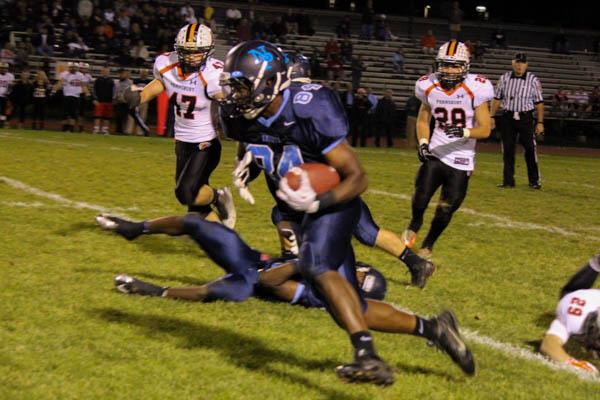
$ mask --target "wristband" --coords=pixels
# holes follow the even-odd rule
[[[329,207],[336,203],[335,202],[334,196],[332,191],[328,191],[328,192],[321,194],[317,196],[317,201],[319,202],[318,211],[320,211]]]
[[[469,138],[470,136],[470,129],[467,128],[463,128],[463,137],[465,138]]]
[[[419,145],[421,146],[423,144],[429,144],[429,139],[425,138],[420,138],[419,141]]]

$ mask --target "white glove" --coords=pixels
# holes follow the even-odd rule
[[[249,190],[247,186],[247,182],[249,178],[250,174],[250,170],[249,166],[252,161],[253,157],[251,152],[247,151],[244,155],[241,160],[237,161],[235,170],[232,172],[233,178],[233,182],[234,186],[238,189],[239,195],[246,201],[252,205],[256,204],[253,196]]]
[[[300,169],[300,187],[296,190],[291,189],[286,178],[281,179],[279,186],[279,189],[276,193],[278,197],[292,207],[295,211],[303,211],[309,213],[313,213],[319,210],[319,200],[317,200],[317,195],[311,185],[306,171]]]

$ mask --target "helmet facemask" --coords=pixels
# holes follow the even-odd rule
[[[214,45],[204,47],[192,46],[188,45],[182,46],[175,45],[175,50],[178,56],[179,64],[183,71],[187,73],[197,71],[201,69],[205,65],[208,58],[212,53],[214,49]]]
[[[279,74],[277,78],[261,79],[255,79],[253,83],[247,78],[243,76],[232,77],[228,72],[222,72],[220,82],[224,98],[222,105],[226,107],[229,114],[233,117],[242,115],[247,119],[254,119],[271,103],[284,88],[281,84]]]
[[[468,73],[469,65],[466,61],[450,60],[446,60],[436,59],[436,75],[443,89],[448,90],[452,89],[464,81]]]

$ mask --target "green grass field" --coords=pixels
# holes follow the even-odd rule
[[[200,304],[122,295],[113,290],[112,276],[122,272],[167,285],[188,285],[206,282],[222,274],[189,239],[150,235],[130,243],[95,226],[94,215],[105,209],[139,219],[185,212],[173,196],[174,149],[171,140],[0,130],[0,302],[0,399],[411,399],[415,398],[438,399],[598,399],[600,380],[587,379],[563,370],[554,370],[542,362],[516,357],[516,350],[534,351],[553,317],[558,290],[572,273],[600,248],[600,159],[542,155],[543,191],[528,190],[522,156],[517,157],[517,189],[501,191],[494,186],[501,179],[501,155],[480,154],[466,201],[438,243],[434,257],[440,267],[423,291],[407,286],[409,277],[403,264],[388,255],[356,244],[357,257],[380,268],[389,279],[388,301],[419,313],[432,315],[447,307],[455,310],[479,365],[476,377],[467,379],[446,356],[413,337],[375,333],[379,353],[396,369],[397,382],[391,388],[344,384],[335,377],[334,366],[351,359],[351,343],[325,312],[253,299],[241,304]],[[416,154],[408,151],[366,149],[358,152],[370,176],[369,191],[364,195],[378,223],[400,233],[409,221],[413,179],[418,165]],[[252,207],[237,197],[239,233],[253,246],[275,254],[279,245],[269,217],[272,202],[261,177],[251,187],[258,203]],[[221,164],[212,178],[215,185],[229,185],[235,145],[226,141]],[[575,346],[571,350],[577,356],[585,357]],[[428,211],[425,230],[433,212]],[[482,338],[499,345],[486,344]]]

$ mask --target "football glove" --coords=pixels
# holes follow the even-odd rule
[[[238,190],[240,197],[252,205],[256,204],[253,196],[249,190],[247,183],[250,176],[250,165],[252,161],[252,153],[248,150],[244,155],[241,160],[236,160],[236,167],[232,173],[233,177],[233,184]]]
[[[123,99],[130,109],[133,109],[140,105],[141,101],[141,91],[144,89],[135,85],[130,85],[132,86],[127,87],[123,93]]]
[[[420,161],[422,162],[426,162],[430,159],[436,157],[431,152],[429,149],[429,144],[427,143],[423,143],[419,145],[418,150],[418,156]]]
[[[568,360],[567,359],[566,363],[571,366],[585,371],[591,373],[598,374],[598,370],[594,365],[587,361],[583,360],[579,360],[572,358]]]
[[[469,137],[469,133],[470,133],[469,129],[468,129],[451,124],[452,125],[447,125],[443,128],[444,132],[447,136],[456,138]]]
[[[300,176],[300,185],[297,190],[290,189],[287,178],[280,179],[279,189],[276,193],[279,198],[287,203],[292,208],[297,211],[301,211],[309,213],[313,213],[319,210],[320,203],[317,199],[317,195],[311,185],[306,171],[302,170]]]

